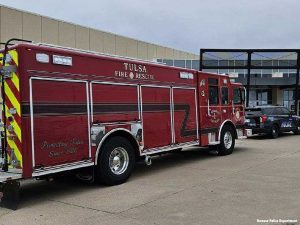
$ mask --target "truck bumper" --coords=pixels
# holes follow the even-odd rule
[[[237,128],[237,138],[240,139],[246,139],[247,138],[246,131],[244,128],[245,127],[240,126],[242,127]]]
[[[5,172],[0,169],[0,183],[9,182],[7,181],[17,180],[22,178],[22,171],[19,169],[11,169],[9,168],[7,172]]]
[[[252,136],[254,134],[267,134],[271,132],[270,129],[264,128],[246,128],[247,134],[247,136]]]

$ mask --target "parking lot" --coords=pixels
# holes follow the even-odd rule
[[[13,211],[0,208],[0,224],[11,225],[22,224],[81,224],[127,224],[131,225],[138,224],[238,224],[259,224],[256,220],[271,219],[289,219],[300,220],[300,137],[292,134],[287,134],[275,140],[255,137],[245,140],[238,140],[234,154],[229,156],[221,157],[194,149],[182,152],[163,155],[153,160],[153,165],[149,167],[139,163],[133,175],[127,183],[118,186],[108,187],[87,184],[69,179],[62,179],[51,182],[42,181],[26,182],[22,187],[22,197],[19,210]]]

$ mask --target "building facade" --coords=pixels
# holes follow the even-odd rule
[[[179,50],[134,39],[86,27],[71,23],[19,10],[0,5],[0,42],[5,42],[11,38],[19,38],[33,41],[39,43],[45,43],[99,52],[109,54],[149,60],[153,60],[158,58],[179,59],[199,59],[198,55]]]

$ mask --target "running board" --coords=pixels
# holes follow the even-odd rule
[[[170,151],[175,149],[182,148],[190,147],[192,146],[199,145],[199,141],[193,141],[184,143],[176,144],[175,144],[167,146],[155,148],[148,149],[144,149],[142,154],[140,155],[150,155],[159,153],[164,152]]]
[[[94,165],[94,161],[93,163],[92,160],[87,160],[83,161],[80,161],[72,163],[63,164],[55,166],[39,168],[40,169],[35,169],[32,175],[32,177],[37,177],[46,175],[51,174],[67,171],[82,168],[92,166]]]

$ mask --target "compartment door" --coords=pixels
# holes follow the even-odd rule
[[[32,146],[33,167],[35,168],[55,166],[56,165],[75,162],[91,158],[90,151],[89,126],[89,109],[88,84],[84,81],[38,78],[30,78],[30,85],[31,96],[30,104],[31,124]]]
[[[197,110],[196,106],[197,102],[196,95],[196,89],[173,88],[174,115],[175,141],[176,144],[180,143],[184,143],[193,141],[197,141],[197,135],[198,137],[197,130],[198,125],[197,122],[198,118],[197,117]]]
[[[172,144],[172,135],[171,104],[171,100],[170,96],[171,89],[167,87],[165,88],[162,87],[142,86],[141,90],[142,106],[143,129],[144,143],[145,149],[160,147],[168,146]]]

